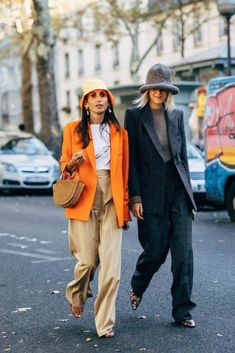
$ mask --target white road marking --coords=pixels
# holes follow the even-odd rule
[[[33,263],[43,263],[48,262],[59,261],[70,260],[74,259],[71,257],[68,257],[64,258],[53,258],[49,260],[35,260],[31,262]]]
[[[38,242],[38,241],[42,244],[52,244],[53,242],[54,241],[43,240],[39,240],[36,238],[31,238],[27,236],[18,236],[14,234],[4,233],[0,233],[0,237],[8,237],[13,238],[17,240],[21,240],[20,241],[24,240],[28,242]]]
[[[28,245],[24,245],[17,243],[8,243],[7,245],[20,248],[23,249],[28,248]]]
[[[31,238],[23,236],[16,236],[15,234],[1,233],[0,232],[0,237],[4,237],[4,236],[16,239],[17,240],[24,240],[30,242],[36,242],[39,240],[36,238]]]
[[[54,253],[58,253],[56,251],[45,249],[36,249],[37,252],[46,254],[51,255],[56,254]]]
[[[32,309],[30,308],[32,307],[21,307],[23,308],[19,308],[15,311],[12,311],[12,313],[22,312],[26,312]]]
[[[0,249],[0,253],[10,254],[17,255],[34,258],[41,259],[39,260],[32,261],[33,263],[48,262],[58,261],[67,260],[71,260],[71,257],[65,258],[56,257],[52,257],[40,254],[41,255],[37,254],[22,252],[11,250]]]
[[[129,253],[136,253],[138,254],[142,251],[140,250],[135,250],[131,249],[123,248],[123,250]]]

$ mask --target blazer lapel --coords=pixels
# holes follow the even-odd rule
[[[111,144],[110,151],[110,163],[111,175],[114,175],[117,163],[118,153],[119,147],[120,135],[117,131],[115,125],[111,124],[110,125],[110,146]]]
[[[162,149],[159,139],[155,130],[153,119],[151,111],[148,104],[140,111],[141,113],[141,119],[144,126],[152,142],[163,160],[164,160]]]
[[[166,123],[167,125],[168,139],[172,154],[173,159],[174,158],[176,153],[177,139],[177,130],[176,126],[177,116],[176,116],[174,111],[170,112],[169,112],[166,110],[165,109]]]
[[[86,148],[87,155],[90,160],[92,166],[96,174],[96,165],[95,154],[94,147],[93,143],[89,143],[87,147]],[[92,137],[90,125],[88,127],[89,138],[92,140]]]

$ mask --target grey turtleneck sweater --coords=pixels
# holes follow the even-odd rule
[[[162,154],[165,162],[166,162],[172,159],[172,156],[169,144],[168,136],[167,131],[166,119],[163,105],[160,109],[151,109],[151,110],[153,117],[154,124],[155,130],[159,140],[162,150]]]

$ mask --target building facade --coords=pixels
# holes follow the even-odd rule
[[[127,32],[123,28],[122,35],[115,37],[115,41],[108,41],[97,24],[90,10],[84,11],[90,1],[66,1],[64,7],[61,0],[59,12],[61,17],[66,13],[67,18],[71,15],[71,26],[61,29],[59,33],[55,50],[55,68],[57,88],[57,96],[59,116],[62,128],[67,122],[79,118],[79,98],[83,81],[88,78],[95,77],[103,79],[116,95],[118,113],[122,114],[124,109],[130,104],[132,99],[138,96],[138,88],[145,80],[147,71],[154,63],[161,62],[167,64],[175,71],[175,81],[188,81],[188,85],[181,85],[182,89],[187,86],[187,94],[182,90],[182,97],[185,97],[184,106],[189,102],[190,91],[202,84],[206,84],[210,78],[226,74],[227,56],[227,38],[225,29],[224,20],[218,13],[216,1],[212,1],[206,12],[203,6],[197,12],[189,16],[187,28],[191,27],[198,28],[185,36],[184,47],[184,55],[182,59],[182,49],[179,24],[174,16],[168,18],[161,31],[153,23],[143,22],[138,26],[138,37],[135,44],[138,48],[138,55],[140,60],[158,33],[158,40],[141,64],[139,69],[134,77],[130,72],[132,48],[133,44]],[[21,81],[20,76],[20,63],[19,59],[14,59],[18,63],[11,65],[7,59],[8,69],[1,60],[0,77],[6,77],[0,80],[0,124],[3,125],[5,121],[20,123],[22,120],[20,92]],[[233,72],[235,72],[235,15],[231,19],[231,47]],[[40,127],[37,116],[35,123],[38,131]],[[37,102],[37,93],[35,89],[35,102]],[[152,4],[146,1],[146,6]],[[54,1],[54,7],[58,2]],[[77,20],[74,14],[78,14]]]
[[[110,88],[120,92],[120,86],[122,90],[117,99],[118,103],[124,97],[132,84],[134,88],[144,82],[147,70],[158,61],[167,64],[175,71],[175,81],[198,81],[205,85],[210,78],[225,75],[227,66],[227,38],[224,20],[218,13],[216,2],[211,2],[205,16],[203,5],[196,17],[194,13],[191,17],[191,21],[197,29],[186,37],[184,45],[184,58],[181,57],[181,46],[177,24],[174,18],[168,19],[160,34],[160,38],[144,60],[134,80],[130,73],[131,41],[128,34],[119,37],[115,44],[108,42],[104,36],[100,35],[99,30],[94,26],[94,34],[92,40],[88,41],[85,32],[74,28],[67,32],[67,40],[57,45],[57,62],[58,92],[60,104],[59,108],[62,126],[71,119],[77,118],[79,114],[78,101],[82,83],[86,79],[92,77],[102,78]],[[140,24],[138,41],[139,55],[143,55],[156,35],[156,29],[147,23]],[[235,69],[235,15],[231,20],[231,47],[233,72]],[[203,15],[205,20],[197,27],[197,22]],[[92,23],[83,18],[85,28]],[[137,90],[132,91],[137,94]]]

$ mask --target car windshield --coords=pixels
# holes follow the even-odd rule
[[[17,154],[36,155],[47,155],[50,153],[49,152],[45,146],[38,139],[30,137],[31,138],[16,138],[12,139],[0,148],[0,153],[3,154]]]
[[[202,153],[194,146],[192,145],[187,145],[187,154],[189,159],[203,159]]]

